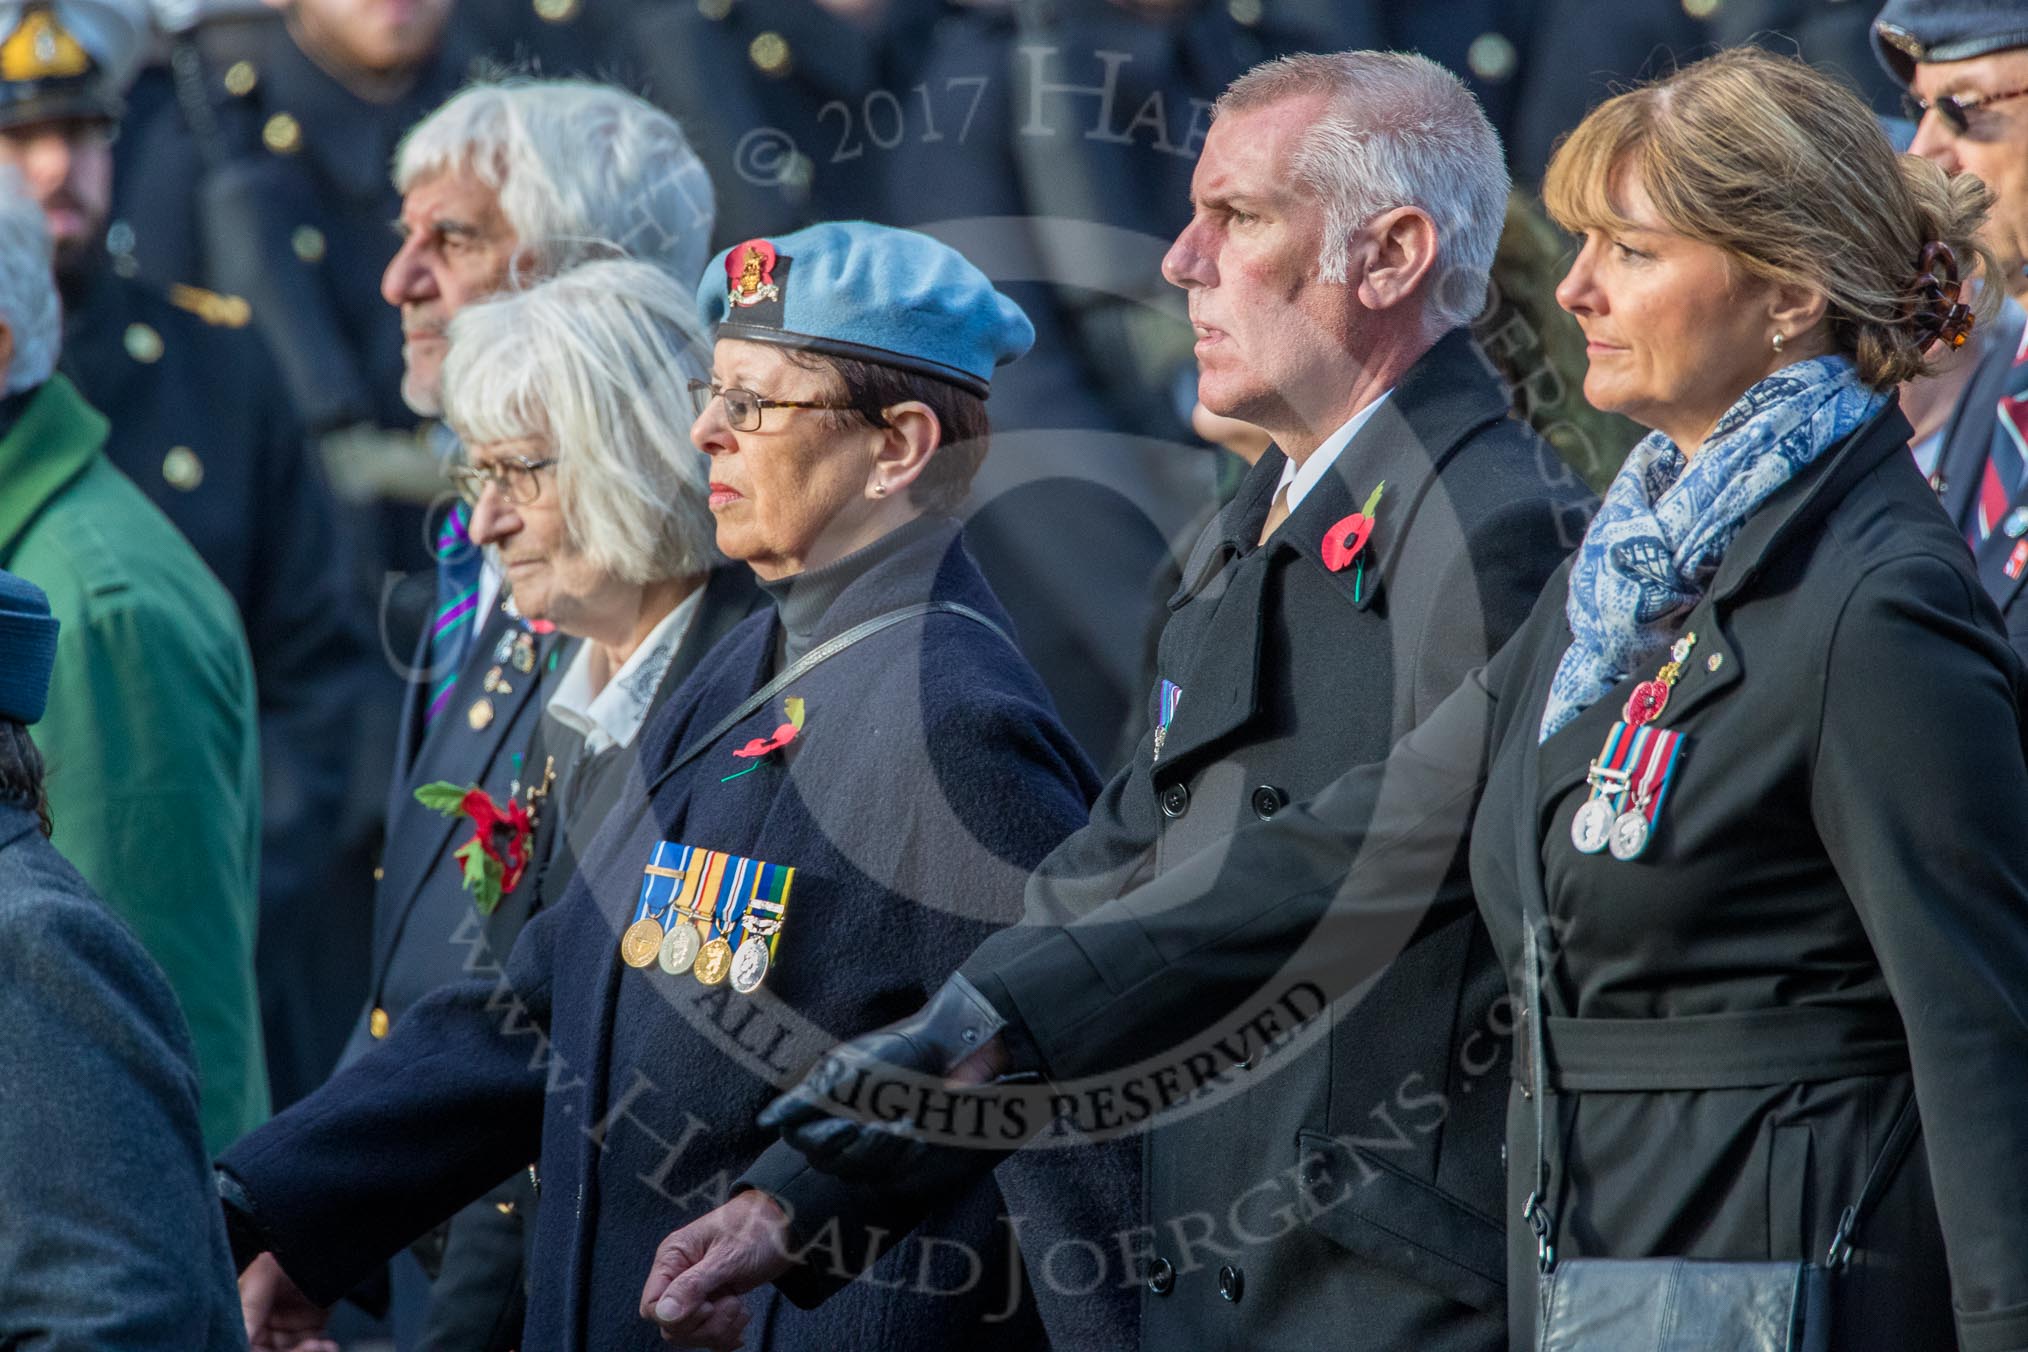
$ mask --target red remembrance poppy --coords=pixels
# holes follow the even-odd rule
[[[1329,570],[1336,572],[1348,567],[1362,552],[1374,528],[1377,506],[1385,487],[1383,480],[1370,494],[1362,510],[1340,519],[1325,534],[1320,550],[1321,558]]]

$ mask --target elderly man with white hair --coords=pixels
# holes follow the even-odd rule
[[[60,625],[54,682],[34,739],[48,765],[47,789],[54,844],[130,926],[164,971],[189,1024],[198,1064],[205,1141],[216,1151],[267,1117],[268,1093],[253,972],[261,807],[253,671],[231,598],[174,526],[103,454],[109,424],[56,369],[62,322],[44,214],[13,170],[0,171],[0,526],[0,566],[42,587]]]
[[[679,126],[662,111],[622,89],[586,81],[511,79],[470,85],[410,131],[396,154],[395,181],[403,195],[399,249],[385,268],[381,295],[400,312],[404,336],[402,397],[418,415],[439,416],[450,326],[466,308],[589,259],[628,257],[689,287],[706,259],[714,217],[712,186]],[[369,994],[342,1065],[379,1043],[408,1008],[431,990],[470,974],[476,919],[455,851],[468,834],[414,799],[414,788],[434,781],[476,786],[500,800],[522,776],[547,695],[574,660],[570,625],[531,613],[526,575],[510,589],[469,533],[474,504],[455,500],[435,527],[438,601],[416,651],[404,703],[387,808],[387,843],[377,874]],[[431,1236],[392,1267],[395,1331],[403,1349],[512,1343],[519,1318],[502,1304],[518,1285],[520,1213],[533,1203],[524,1185],[477,1205],[450,1233]],[[685,623],[702,635],[746,614],[752,591],[738,574],[739,587],[695,593]],[[698,582],[708,570],[709,525],[657,492],[660,540],[701,524],[705,551],[658,575]],[[619,466],[581,539],[594,543],[613,533],[627,492],[642,492],[641,471]],[[465,399],[466,427],[498,427],[506,408],[485,396]],[[642,445],[637,454],[694,456],[679,421],[670,444]],[[497,958],[511,947],[514,929],[502,917],[485,932]],[[585,455],[597,454],[600,433],[580,420],[567,429]],[[667,555],[635,550],[632,581],[671,562]],[[451,463],[463,458],[451,429],[441,424],[440,451]],[[426,1281],[442,1264],[450,1273],[434,1297]],[[637,522],[621,532],[638,543],[649,527]],[[505,371],[481,377],[498,393]],[[517,476],[501,486],[539,486]]]
[[[722,1347],[724,1295],[770,1278],[801,1302],[825,1297],[830,1275],[787,1258],[826,1221],[855,1222],[807,1166],[913,1193],[993,1156],[855,1114],[837,1076],[889,1067],[935,1075],[1037,1072],[1053,1084],[1050,1108],[1090,1133],[1146,1132],[1142,1207],[1099,1246],[1107,1284],[1138,1283],[1142,1348],[1496,1349],[1505,1347],[1502,1134],[1506,1063],[1498,1006],[1506,985],[1471,908],[1431,915],[1374,982],[1336,1000],[1312,982],[1264,990],[1237,1007],[1191,997],[1196,915],[1188,905],[1142,911],[1132,940],[1087,946],[1064,942],[1061,923],[1180,866],[1239,827],[1313,795],[1352,765],[1378,761],[1520,625],[1586,518],[1544,446],[1507,412],[1507,396],[1465,327],[1483,306],[1508,185],[1498,136],[1457,78],[1417,55],[1351,52],[1283,58],[1248,71],[1222,95],[1192,181],[1192,219],[1164,258],[1164,276],[1187,293],[1206,408],[1266,428],[1274,441],[1190,555],[1161,640],[1149,721],[1133,760],[1029,885],[1029,922],[990,938],[917,1016],[845,1047],[762,1116],[787,1138],[746,1173],[747,1192],[666,1242],[643,1298],[672,1339]],[[1162,1000],[1132,998],[1144,967],[1166,957]],[[1084,1013],[1119,992],[1158,1018]]]

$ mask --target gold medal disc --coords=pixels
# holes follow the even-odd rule
[[[693,973],[699,981],[708,986],[720,984],[726,980],[732,963],[732,951],[730,945],[722,938],[713,938],[702,946],[693,966]]]
[[[656,961],[664,939],[662,926],[653,918],[643,918],[630,925],[623,933],[620,948],[623,961],[633,968],[643,968]]]

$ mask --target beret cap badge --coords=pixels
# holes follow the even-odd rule
[[[766,301],[780,300],[780,290],[774,280],[777,253],[773,245],[764,239],[753,239],[729,251],[724,262],[729,281],[727,300],[731,307],[748,308]]]

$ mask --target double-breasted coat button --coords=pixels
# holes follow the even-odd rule
[[[1220,1296],[1228,1302],[1235,1303],[1240,1301],[1244,1292],[1244,1275],[1242,1270],[1231,1265],[1221,1266],[1218,1275],[1218,1288]]]
[[[1190,794],[1187,787],[1180,783],[1172,783],[1163,790],[1160,799],[1161,810],[1165,816],[1172,819],[1181,818],[1188,810]]]
[[[1258,818],[1264,821],[1275,815],[1286,802],[1286,797],[1280,789],[1271,785],[1263,785],[1256,788],[1253,792],[1251,801],[1253,810]]]
[[[1175,1269],[1167,1259],[1157,1258],[1151,1264],[1148,1271],[1147,1282],[1148,1289],[1156,1296],[1166,1295],[1173,1289],[1175,1281]]]

